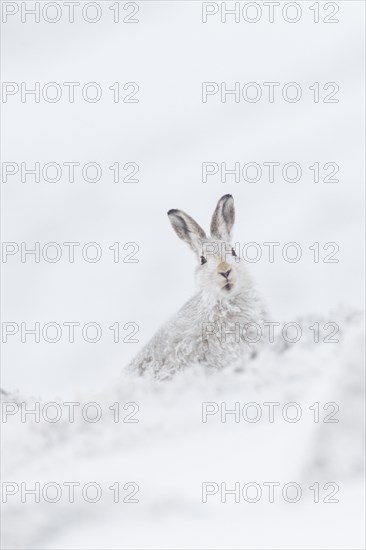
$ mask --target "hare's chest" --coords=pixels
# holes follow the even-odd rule
[[[238,312],[234,312],[229,315],[213,316],[204,320],[201,329],[201,344],[202,350],[206,358],[211,362],[226,362],[251,353],[256,344],[260,339],[260,334],[261,330],[259,322],[251,316]]]

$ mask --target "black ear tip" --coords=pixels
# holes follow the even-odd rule
[[[176,209],[170,209],[167,213],[168,216],[172,215],[177,213],[179,211]]]
[[[227,200],[231,198],[232,200],[233,196],[231,194],[227,194],[225,195],[220,199],[223,200]]]

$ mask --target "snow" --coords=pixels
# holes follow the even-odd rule
[[[307,337],[285,349],[277,343],[268,346],[246,365],[228,365],[225,369],[208,371],[192,365],[168,382],[122,375],[106,390],[92,398],[80,395],[79,403],[96,402],[104,413],[100,421],[93,423],[84,421],[75,411],[75,423],[70,423],[64,409],[63,419],[53,424],[43,419],[37,424],[31,416],[22,424],[20,411],[8,417],[2,428],[3,460],[3,480],[26,484],[58,482],[62,489],[62,498],[54,504],[27,495],[26,503],[20,502],[20,491],[3,504],[3,544],[5,548],[61,549],[66,548],[314,548],[362,548],[363,471],[364,365],[363,315],[354,311],[343,311],[332,317],[342,328],[339,343],[314,343]],[[234,501],[234,495],[227,495],[227,503],[220,502],[220,494],[208,496],[205,504],[201,500],[203,482],[227,483],[227,488],[252,482],[259,484],[263,492],[259,502]],[[104,492],[98,503],[84,502],[79,489],[75,490],[75,503],[69,503],[65,481],[76,481],[82,485],[96,481]],[[111,487],[117,481],[122,484],[133,482],[139,485],[138,503],[114,503]],[[220,414],[208,415],[206,422],[202,422],[202,403],[218,404],[232,410],[239,402],[241,414],[239,421],[231,413],[222,423]],[[320,490],[321,502],[315,504],[310,486],[317,482],[322,488],[327,482],[339,485],[336,503],[325,503],[321,500],[335,487]],[[297,503],[286,502],[281,495],[283,485],[297,482],[303,492]],[[282,412],[288,403],[296,403],[302,414],[297,423],[284,420]],[[130,413],[130,419],[139,419],[136,423],[114,422],[110,405],[120,402],[123,417]],[[340,407],[334,417],[338,423],[324,423],[325,414],[335,411],[321,409],[325,403],[334,403]],[[246,420],[256,416],[253,408],[241,413],[246,404],[254,402],[263,415],[256,423]],[[273,503],[268,502],[268,487],[265,482],[279,482]],[[6,395],[2,401],[25,402],[30,409],[33,399]],[[320,403],[320,422],[315,422],[311,405]],[[276,402],[273,424],[269,421],[268,402]],[[294,418],[296,410],[287,408],[287,418]],[[309,318],[298,320],[302,327],[309,326]],[[136,405],[123,410],[123,404],[132,402]]]

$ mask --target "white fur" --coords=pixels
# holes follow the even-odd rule
[[[242,262],[239,258],[232,255],[232,248],[228,241],[217,238],[207,238],[203,231],[194,220],[181,211],[175,210],[168,213],[175,231],[194,250],[201,264],[201,255],[207,260],[196,268],[198,291],[154,336],[129,365],[128,369],[139,374],[148,374],[161,378],[167,378],[180,369],[193,364],[202,364],[209,368],[221,368],[240,358],[249,357],[253,352],[254,345],[245,338],[245,325],[252,323],[262,327],[265,311]],[[210,232],[228,237],[234,221],[233,199],[229,194],[220,199],[214,214]],[[225,273],[230,272],[228,276],[221,275],[223,268]],[[224,203],[228,214],[225,219]]]

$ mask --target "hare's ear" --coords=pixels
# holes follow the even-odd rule
[[[216,239],[224,240],[230,242],[231,238],[231,231],[234,224],[235,219],[235,215],[234,202],[232,195],[226,193],[218,202],[215,211],[214,211],[211,223],[211,236]]]
[[[192,250],[199,253],[199,252],[202,247],[202,240],[207,238],[203,230],[193,219],[181,210],[172,209],[168,211],[168,216],[173,228],[178,236],[190,246]]]

